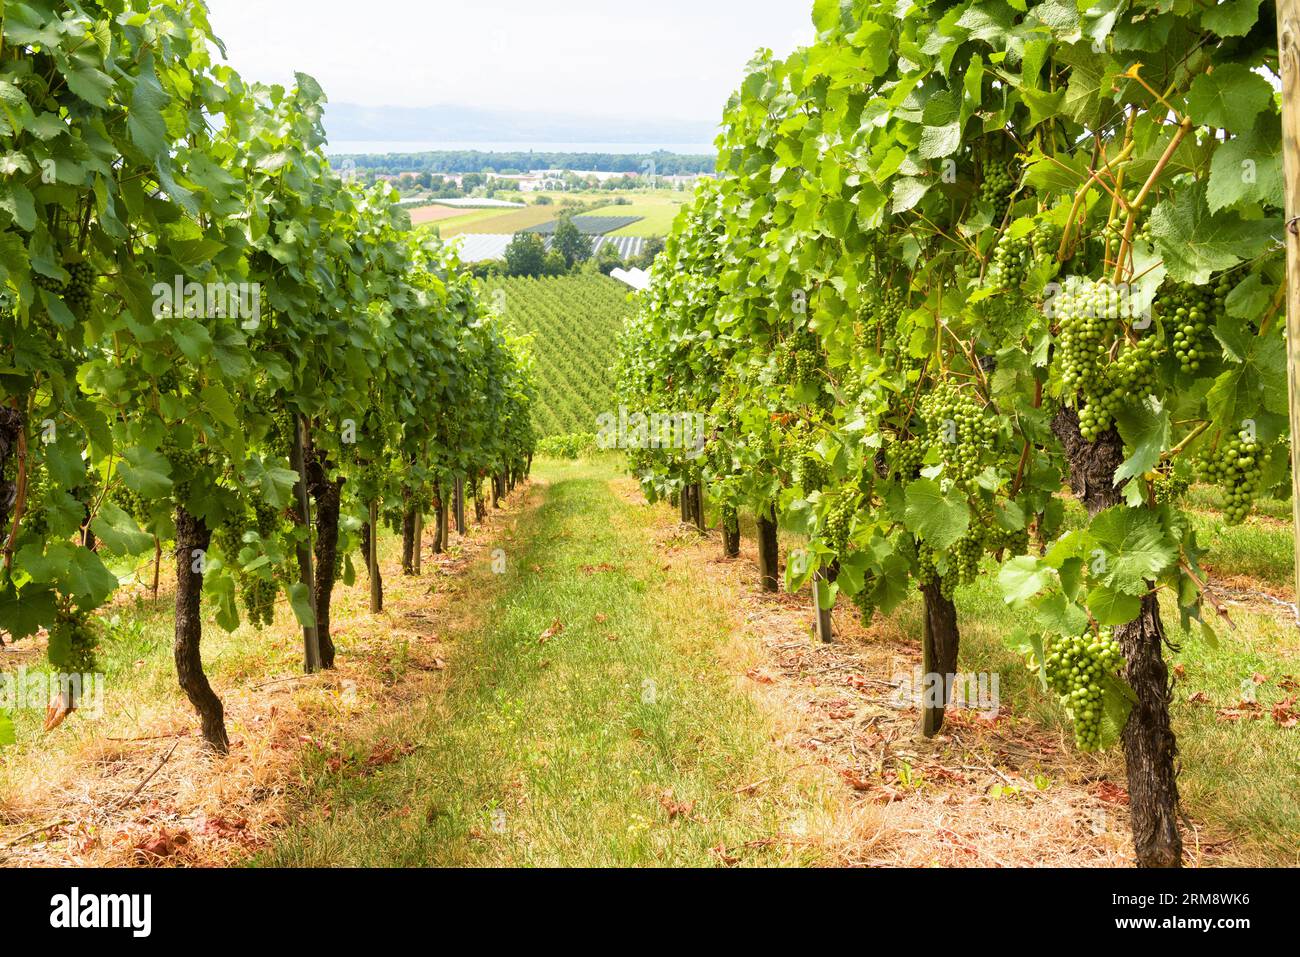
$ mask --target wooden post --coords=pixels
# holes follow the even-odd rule
[[[382,609],[382,586],[379,579],[378,570],[379,505],[377,500],[372,500],[369,507],[369,524],[370,528],[369,549],[367,560],[370,585],[370,612],[377,615]]]
[[[294,467],[298,474],[296,486],[298,506],[303,527],[308,538],[298,546],[298,558],[302,584],[306,587],[309,601],[313,610],[313,622],[303,626],[305,654],[305,671],[310,674],[319,671],[321,667],[320,645],[314,615],[315,579],[313,565],[311,502],[307,482],[306,459],[306,422],[300,414],[295,417]]]
[[[819,570],[814,574],[813,593],[813,600],[815,616],[815,633],[818,641],[827,644],[834,642],[832,613],[833,607],[825,609],[821,608],[818,598],[819,583],[823,581],[833,584],[838,575],[838,568],[835,564],[823,569]]]
[[[457,535],[464,536],[466,532],[465,489],[465,477],[456,477],[454,493],[454,506]]]
[[[152,601],[156,604],[158,600],[160,579],[160,566],[162,554],[162,547],[160,538],[155,535],[155,553],[152,588]]]
[[[1300,593],[1300,219],[1300,138],[1300,0],[1277,0],[1277,37],[1282,86],[1282,138],[1284,158],[1287,261],[1287,307],[1288,379],[1292,458],[1293,504],[1293,543],[1296,562],[1297,588]]]

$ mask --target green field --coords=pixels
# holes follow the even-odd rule
[[[530,206],[522,209],[482,209],[470,211],[463,215],[428,224],[426,228],[435,229],[445,238],[465,234],[510,234],[555,219],[557,208],[549,206]]]
[[[614,410],[613,371],[617,356],[616,339],[630,308],[627,301],[628,287],[599,274],[563,277],[494,279],[489,285],[489,295],[503,290],[506,322],[518,333],[533,334],[539,397],[533,417],[539,437],[580,432],[597,432],[596,417],[602,412]]]
[[[591,207],[583,215],[642,217],[640,221],[610,234],[617,236],[662,237],[667,235],[682,203],[691,194],[672,190],[645,190],[633,192],[590,191],[566,193],[560,192],[538,193],[527,196],[528,207],[523,209],[475,209],[434,222],[422,224],[419,228],[438,231],[445,238],[465,234],[510,234],[551,221],[570,209],[571,204],[580,203]],[[612,200],[619,197],[630,199],[631,205],[613,204]],[[538,205],[537,199],[543,196],[550,197],[552,204]]]
[[[602,207],[589,214],[602,216],[625,215],[643,217],[640,221],[610,234],[616,236],[663,237],[669,233],[683,201],[690,193],[661,190],[653,192],[631,194],[632,204]]]

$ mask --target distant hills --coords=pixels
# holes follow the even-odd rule
[[[375,107],[332,102],[326,109],[325,124],[330,141],[414,141],[522,143],[526,142],[635,144],[654,143],[710,143],[716,134],[715,124],[690,121],[581,116],[568,114],[481,109],[457,106],[402,107]]]

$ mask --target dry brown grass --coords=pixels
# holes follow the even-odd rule
[[[395,759],[381,743],[363,756],[343,752],[342,743],[407,704],[440,692],[454,648],[446,639],[458,617],[473,613],[458,587],[466,566],[482,557],[499,525],[524,503],[528,489],[518,489],[507,512],[496,512],[485,526],[471,526],[465,539],[454,536],[449,554],[434,558],[426,551],[423,578],[404,578],[397,562],[384,562],[385,611],[374,617],[368,611],[368,585],[363,572],[353,587],[340,586],[335,594],[334,635],[339,651],[337,670],[312,676],[254,668],[213,683],[224,704],[232,744],[229,756],[211,756],[196,733],[194,713],[178,693],[162,699],[137,693],[128,701],[108,695],[106,722],[66,725],[46,747],[24,753],[18,766],[10,754],[0,797],[0,864],[15,866],[222,866],[239,862],[264,845],[292,811],[291,798],[305,751],[316,748],[337,760],[379,766]],[[258,640],[289,656],[302,640],[289,615],[282,615]],[[220,653],[220,640],[209,628],[207,654]],[[42,656],[44,650],[34,643],[21,649],[23,656]],[[16,663],[14,651],[5,653],[5,665]]]
[[[919,624],[902,613],[863,628],[852,606],[842,602],[834,615],[837,642],[827,646],[813,641],[811,596],[760,593],[756,550],[747,540],[739,560],[724,560],[718,533],[700,536],[663,505],[661,543],[667,560],[689,574],[708,577],[734,610],[736,636],[728,650],[738,680],[770,718],[774,745],[800,756],[812,776],[831,787],[823,820],[810,825],[810,834],[836,861],[854,866],[1122,867],[1133,863],[1122,758],[1116,753],[1098,757],[1078,753],[1066,739],[1012,710],[1004,700],[996,718],[950,709],[943,734],[930,741],[919,735],[919,710],[894,706],[894,676],[920,664]],[[1185,820],[1188,865],[1218,864],[1228,835],[1201,822]],[[618,492],[630,502],[641,496],[634,483],[617,484]]]

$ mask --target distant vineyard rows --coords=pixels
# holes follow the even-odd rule
[[[489,285],[490,300],[499,308],[512,332],[532,335],[538,395],[533,417],[538,437],[596,431],[596,416],[614,408],[614,370],[617,348],[617,337],[631,309],[627,299],[628,288],[604,276],[498,279]]]

